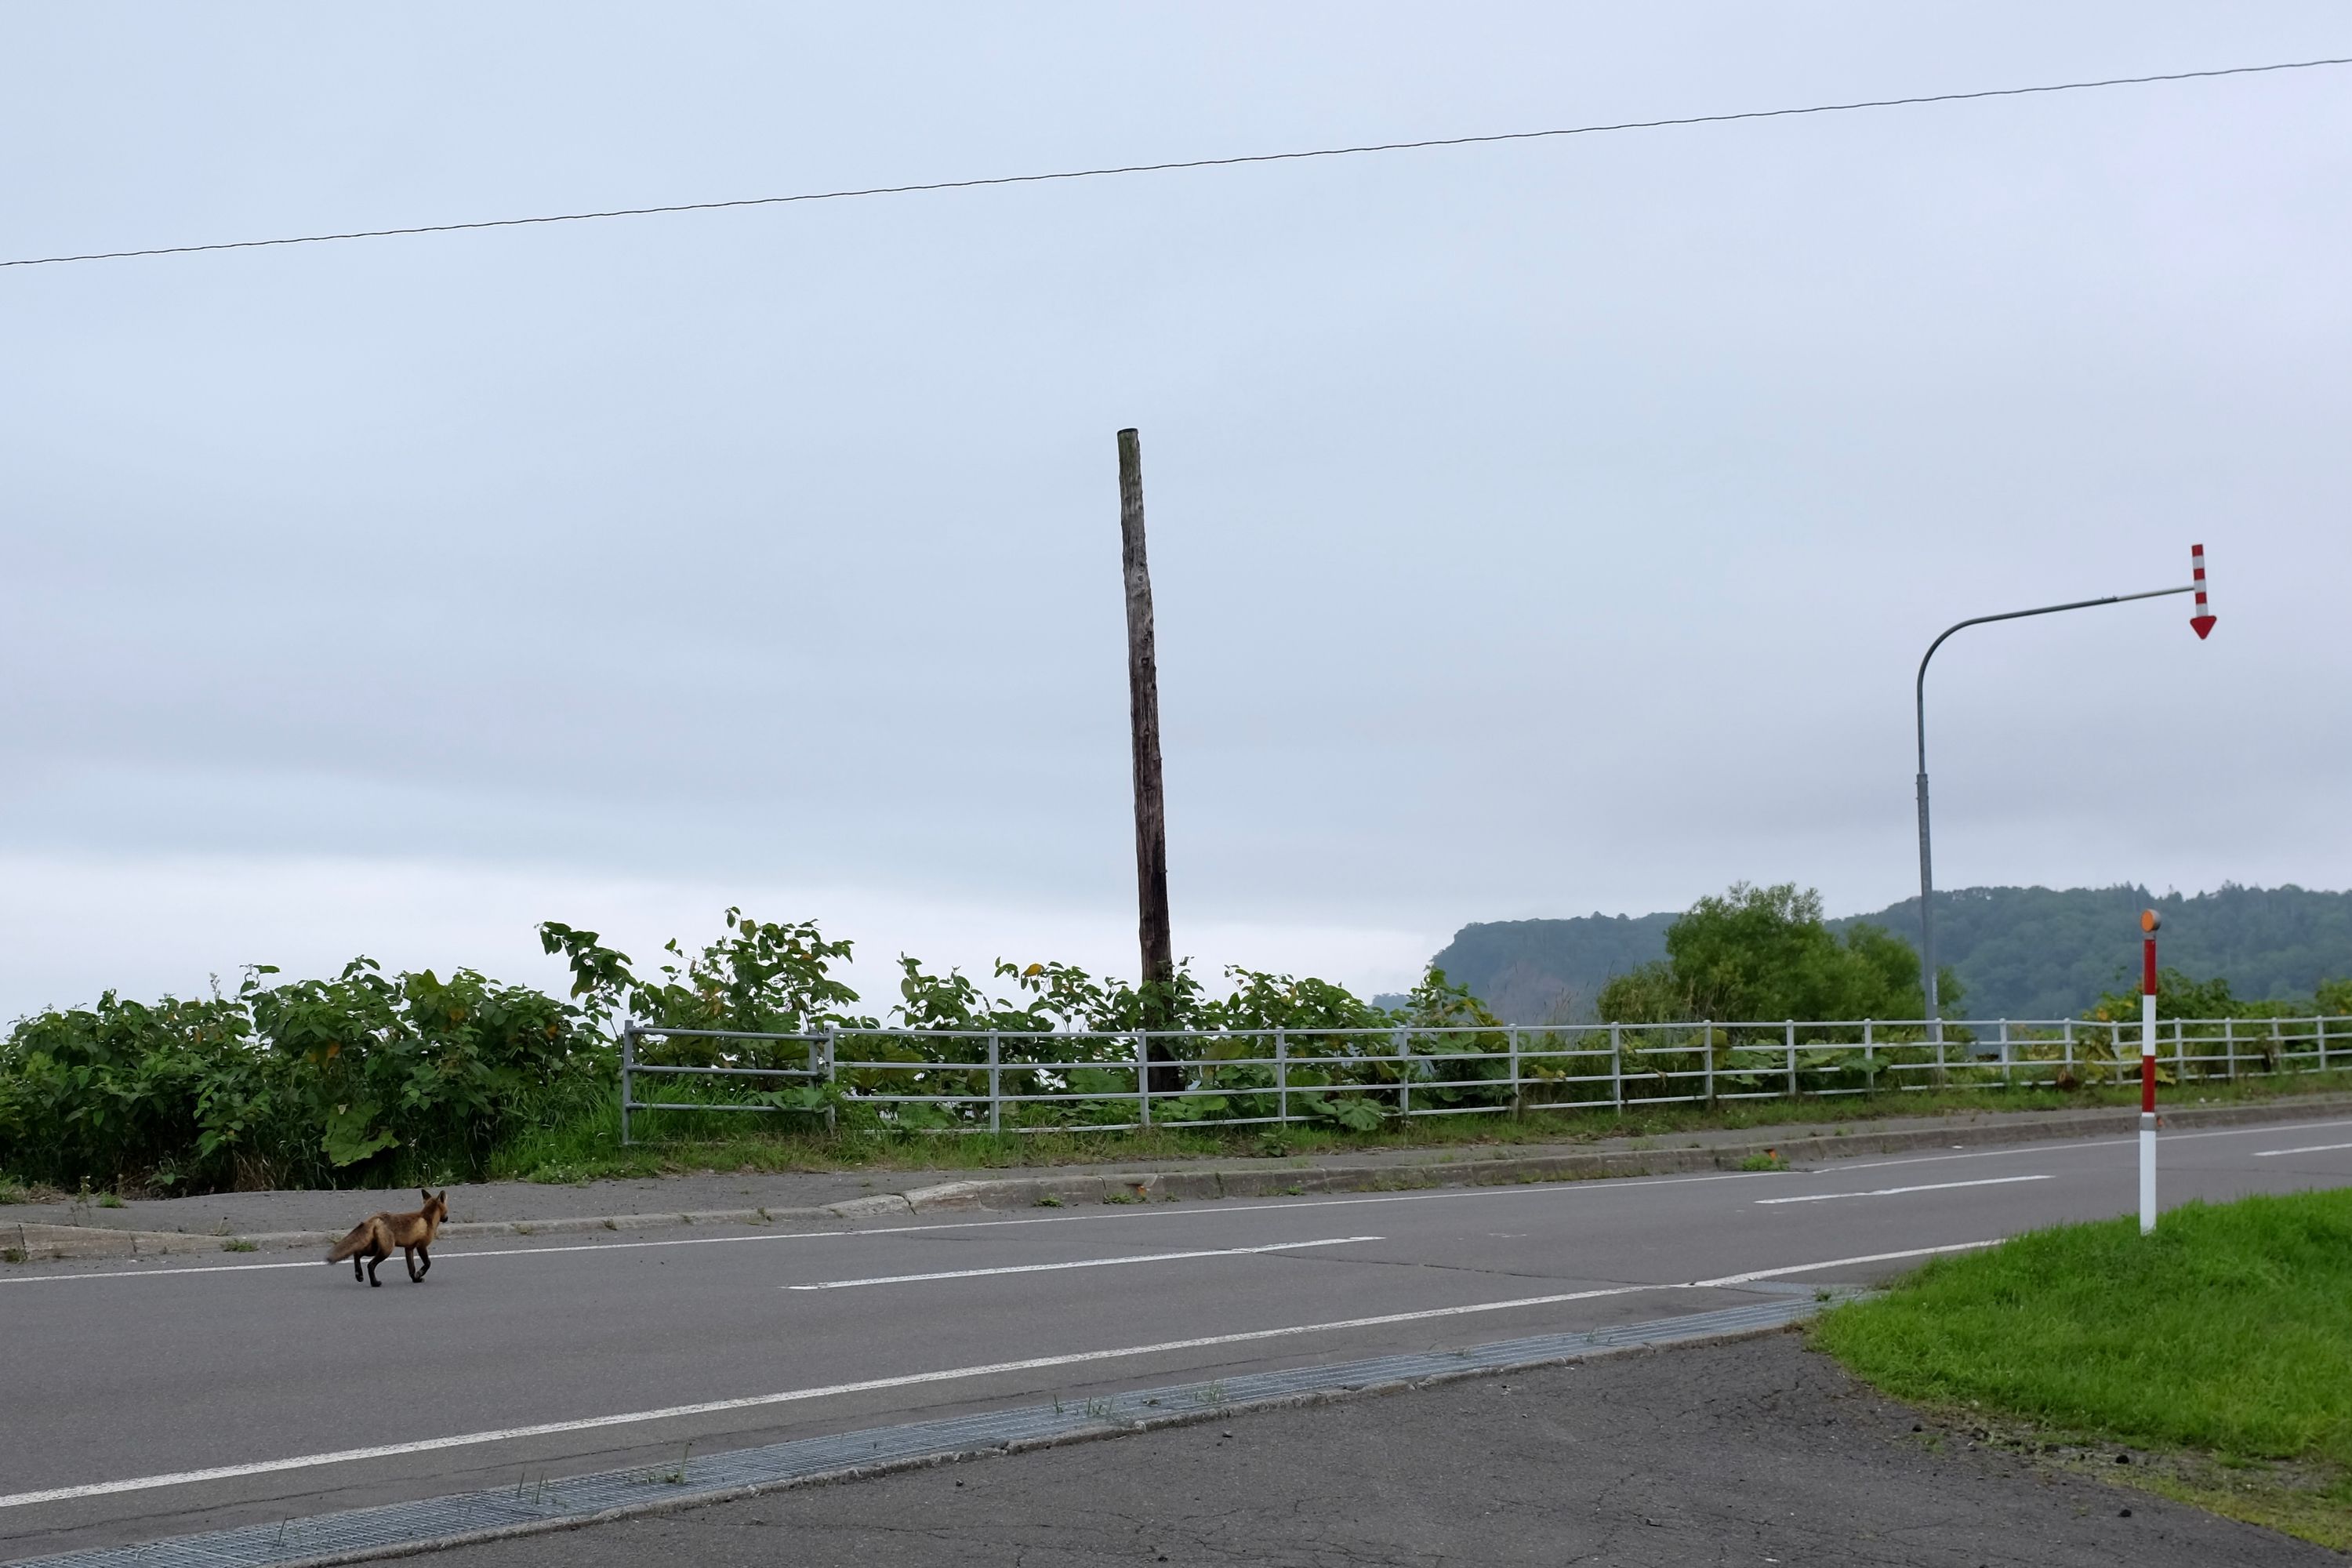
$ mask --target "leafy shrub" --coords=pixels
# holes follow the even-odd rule
[[[719,939],[692,953],[672,940],[649,977],[593,931],[546,921],[541,943],[571,967],[569,998],[494,982],[471,970],[392,974],[360,957],[330,980],[273,981],[274,968],[256,966],[233,995],[141,1004],[108,992],[95,1005],[20,1019],[0,1042],[0,1168],[16,1182],[172,1192],[283,1185],[379,1185],[483,1173],[499,1148],[611,1110],[622,1020],[652,1029],[635,1047],[648,1065],[751,1068],[781,1076],[667,1077],[661,1099],[768,1107],[786,1127],[826,1124],[905,1133],[984,1125],[991,1081],[1006,1095],[1005,1128],[1130,1124],[1140,1120],[1139,1075],[1149,1073],[1155,1122],[1218,1122],[1299,1114],[1364,1131],[1409,1109],[1506,1109],[1514,1033],[1529,1105],[1693,1095],[1701,1078],[1723,1093],[1779,1093],[1792,1066],[1779,1029],[1669,1026],[1690,1017],[1907,1016],[1919,994],[1909,946],[1874,928],[1828,932],[1815,895],[1742,885],[1697,905],[1669,934],[1669,961],[1613,980],[1601,1005],[1620,1026],[1626,1053],[1612,1068],[1605,1037],[1505,1027],[1477,998],[1433,966],[1394,1012],[1325,980],[1228,967],[1228,994],[1213,998],[1188,967],[1148,988],[1054,963],[995,963],[989,987],[903,955],[889,1033],[831,971],[853,951],[810,922],[764,922],[729,909]],[[1881,1027],[1865,1055],[1858,1029],[1811,1031],[1792,1064],[1804,1089],[1879,1088],[1889,1067],[1936,1068],[1939,1082],[1999,1082],[2000,1068],[1968,1061],[1965,1032],[1946,1031],[1960,1056],[1942,1066],[1918,1033]],[[2161,1010],[2213,1018],[2352,1012],[2352,981],[2328,982],[2314,1004],[2237,1003],[2225,984],[2167,973]],[[2015,1061],[2066,1087],[2060,1055],[2090,1083],[2136,1071],[2136,1047],[2078,1026],[2074,1040],[2015,1040]],[[659,1028],[737,1031],[770,1038],[667,1037]],[[833,1050],[832,1082],[795,1077]],[[2249,1031],[2237,1048],[2251,1062],[2268,1048]],[[2136,994],[2102,1002],[2137,1018]]]
[[[1743,1021],[1921,1018],[1924,1006],[1916,950],[1882,927],[1863,923],[1850,927],[1843,940],[1826,925],[1819,892],[1788,884],[1759,888],[1741,882],[1723,895],[1704,898],[1668,929],[1667,958],[1613,977],[1601,990],[1597,1006],[1604,1020],[1650,1024],[1702,1019]],[[1937,984],[1946,1016],[1953,1016],[1962,992],[1957,976],[1942,969]]]
[[[266,984],[267,965],[251,971],[235,995],[142,1005],[106,993],[93,1007],[47,1012],[16,1023],[0,1047],[0,1164],[21,1176],[68,1185],[82,1182],[169,1192],[261,1186],[375,1184],[416,1173],[478,1173],[499,1140],[528,1120],[562,1115],[607,1073],[610,1052],[572,1007],[525,987],[501,985],[467,969],[443,980],[429,971],[387,977],[362,957],[332,980]]]
[[[2204,1020],[2311,1017],[2315,1014],[2339,1016],[2352,1012],[2352,979],[2322,982],[2315,997],[2250,1000],[2237,997],[2228,978],[2218,976],[2202,980],[2168,966],[2158,973],[2156,1016],[2161,1020],[2181,1018]],[[2084,1015],[2084,1019],[2137,1026],[2142,1016],[2142,995],[2136,983],[2130,987],[2103,994]]]

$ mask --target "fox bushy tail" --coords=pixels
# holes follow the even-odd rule
[[[366,1248],[374,1229],[374,1222],[371,1219],[357,1226],[331,1251],[326,1259],[331,1264],[346,1260]]]

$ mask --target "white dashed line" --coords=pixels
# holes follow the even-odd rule
[[[958,1279],[1183,1260],[1248,1256],[1382,1240],[1379,1236],[1360,1236],[1248,1247],[1132,1255],[1050,1263],[996,1267],[822,1281],[780,1287],[792,1291],[816,1291],[873,1286]]]
[[[1841,1199],[1874,1197],[2042,1181],[2053,1179],[2047,1174],[2031,1174],[1959,1182],[1901,1186],[1854,1192],[1832,1193],[1756,1200],[1761,1205],[1813,1203]]]

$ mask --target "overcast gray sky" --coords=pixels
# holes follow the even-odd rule
[[[1058,955],[1131,973],[1134,946],[1113,432],[1142,429],[1157,603],[1179,952],[1395,986],[1463,921],[1677,908],[1738,878],[1816,884],[1839,911],[1916,891],[1910,680],[1927,638],[1961,616],[2185,581],[2189,543],[2209,546],[2220,630],[2198,645],[2179,598],[1963,634],[1937,656],[1929,706],[1940,883],[2352,886],[2345,592],[2352,574],[2352,68],[1117,180],[0,272],[0,1016],[120,988],[185,991],[255,960],[320,973],[349,955],[544,980],[532,921],[598,925],[644,959],[666,934],[707,939],[729,902],[854,937],[869,983],[902,948],[941,964]],[[1478,132],[2352,54],[2341,5],[0,5],[0,253],[28,256]]]

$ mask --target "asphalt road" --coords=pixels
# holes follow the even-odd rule
[[[1128,1387],[1699,1311],[1738,1302],[1749,1281],[1862,1283],[1906,1267],[1927,1249],[1982,1242],[2046,1223],[2127,1213],[2135,1203],[2135,1149],[2126,1139],[1832,1163],[1811,1171],[957,1216],[829,1230],[439,1249],[429,1283],[412,1286],[394,1259],[380,1290],[353,1285],[348,1268],[265,1258],[203,1264],[57,1265],[0,1272],[7,1420],[0,1423],[0,1558],[15,1558],[658,1460],[677,1455]],[[2174,1133],[2164,1143],[2166,1201],[2352,1184],[2352,1120]]]

